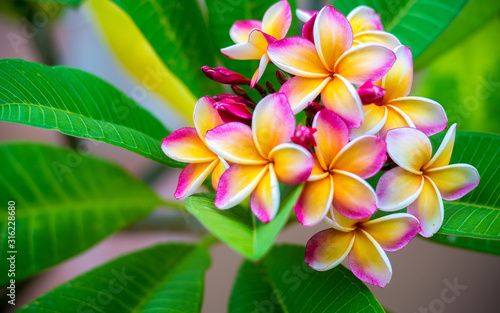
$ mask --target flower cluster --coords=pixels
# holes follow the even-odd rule
[[[261,21],[236,21],[229,32],[236,45],[220,50],[228,57],[242,60],[259,59],[260,65],[251,79],[226,69],[202,67],[206,76],[222,84],[230,84],[237,95],[221,95],[200,98],[194,112],[194,128],[181,128],[164,139],[162,148],[169,157],[189,164],[181,173],[175,197],[180,200],[193,193],[212,172],[212,186],[216,192],[215,206],[220,209],[232,208],[250,197],[250,210],[264,223],[272,221],[280,207],[280,184],[304,186],[295,206],[296,219],[305,226],[313,226],[324,220],[330,228],[316,234],[307,242],[305,262],[317,270],[327,270],[339,264],[348,256],[351,270],[362,281],[382,287],[390,281],[392,270],[385,251],[395,251],[404,247],[419,233],[426,238],[435,234],[443,224],[443,200],[456,200],[479,185],[479,176],[475,168],[466,164],[449,165],[454,143],[456,124],[451,126],[434,156],[429,137],[447,128],[447,117],[441,105],[429,99],[410,96],[413,77],[412,49],[401,44],[395,36],[384,31],[378,13],[366,6],[357,7],[346,17],[332,6],[326,6],[318,12],[297,10],[297,15],[304,23],[302,36],[285,38],[291,24],[292,15],[287,0],[282,0],[270,7]],[[267,91],[258,83],[270,61],[282,70],[275,73],[281,86],[277,92],[271,82],[266,83]],[[258,89],[263,98],[256,103],[239,84]],[[392,212],[407,207],[407,213],[382,214],[377,218],[371,218],[378,210]],[[375,189],[365,180],[383,171]],[[299,119],[294,116],[304,110],[307,120]]]

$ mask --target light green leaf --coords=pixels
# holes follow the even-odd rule
[[[214,205],[215,196],[210,194],[202,194],[192,196],[186,199],[186,206],[191,213],[214,235],[219,239],[227,244],[233,249],[247,258],[253,260],[259,260],[271,248],[276,238],[281,230],[285,225],[302,189],[300,186],[291,191],[287,197],[282,201],[281,206],[277,215],[271,222],[266,224],[259,221],[252,213],[249,208],[239,206],[226,210],[219,210]]]
[[[462,43],[465,39],[490,21],[493,17],[497,16],[500,10],[500,1],[494,0],[469,0],[460,13],[452,22],[449,26],[416,61],[415,68],[422,68],[426,67],[437,59],[441,55],[457,44]]]
[[[0,203],[6,207],[0,211],[0,234],[1,268],[8,268],[7,257],[10,251],[17,251],[15,279],[20,280],[69,258],[87,249],[102,239],[147,215],[160,201],[153,191],[120,168],[105,161],[80,154],[72,150],[37,144],[20,143],[0,144]],[[15,224],[8,224],[9,215],[7,205],[9,201],[15,201]],[[15,243],[8,241],[8,226],[15,226]],[[0,285],[4,285],[10,280],[6,275],[1,275]]]
[[[210,264],[210,259],[206,248],[183,244],[163,244],[123,256],[81,275],[40,297],[17,312],[23,313],[28,312],[131,312],[200,313],[202,304],[205,272]]]
[[[460,199],[453,201],[444,201],[445,205],[445,213],[443,225],[439,231],[440,234],[470,237],[484,239],[493,239],[500,240],[500,166],[500,136],[490,134],[467,132],[457,132],[454,148],[450,164],[464,163],[473,165],[478,171],[481,177],[480,185],[475,189]],[[432,137],[434,149],[437,149],[439,143],[441,142],[443,135]]]
[[[328,271],[322,272],[316,271],[308,267],[304,262],[305,248],[291,245],[275,246],[268,255],[261,262],[256,264],[248,261],[244,262],[240,268],[234,285],[229,304],[229,313],[267,312],[282,313],[297,313],[301,312],[314,313],[326,312],[331,313],[339,312],[346,313],[352,313],[385,312],[366,286],[347,269],[340,265]]]
[[[169,134],[168,130],[152,115],[110,84],[88,73],[79,70],[63,67],[49,67],[39,64],[18,60],[11,60],[5,59],[0,61],[0,121],[13,122],[48,129],[54,129],[69,135],[101,141],[127,149],[166,165],[174,167],[183,167],[184,164],[171,160],[161,151],[161,140]]]
[[[189,0],[176,1],[168,0],[111,0],[123,9],[134,21],[168,69],[180,78],[191,90],[195,96],[200,97],[213,94],[222,90],[220,86],[206,78],[201,71],[203,65],[215,66],[215,52],[214,47],[210,39],[210,35],[201,12],[197,0]]]
[[[430,98],[440,103],[446,111],[449,123],[458,123],[460,131],[474,131],[500,133],[500,123],[496,122],[500,119],[500,97],[500,45],[493,39],[498,35],[500,28],[500,18],[496,17],[461,43],[440,56],[437,60],[418,75],[415,80],[412,95]]]
[[[242,0],[238,1],[228,0],[206,0],[208,12],[208,21],[211,38],[218,50],[235,44],[231,39],[229,35],[229,31],[234,22],[244,20],[262,20],[267,9],[278,1],[258,0]],[[234,60],[223,56],[219,51],[218,54],[225,67],[231,70],[239,73],[249,78],[251,78],[254,73],[257,69],[259,64],[259,60]],[[297,20],[295,13],[297,6],[295,0],[288,0],[292,13],[292,24],[287,36],[299,36]],[[264,83],[267,81],[275,82],[275,70],[277,69],[273,64],[269,64],[264,75],[259,82]],[[275,87],[280,88],[276,84]]]
[[[435,234],[435,235],[427,239],[434,242],[439,243],[458,248],[466,249],[474,251],[497,255],[500,255],[500,240],[489,240],[479,239],[467,237],[463,237],[448,235],[439,234]]]
[[[343,13],[347,14],[354,8],[360,5],[366,5],[374,8],[381,17],[384,29],[398,37],[403,44],[409,46],[412,50],[414,59],[422,54],[447,27],[467,2],[467,0],[395,0],[391,1],[381,0],[333,0],[334,6]]]

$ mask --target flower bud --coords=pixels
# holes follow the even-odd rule
[[[316,143],[313,135],[317,130],[313,128],[301,125],[299,125],[294,135],[291,139],[292,141],[293,142],[297,144],[302,146],[307,149],[311,148],[314,145],[316,145]]]
[[[276,77],[279,83],[282,85],[289,79],[286,75],[285,73],[280,70],[276,70]]]
[[[276,91],[274,85],[269,81],[267,81],[266,84],[266,88],[269,93],[275,93]]]
[[[247,92],[242,88],[236,85],[231,85],[231,88],[237,95],[242,96],[246,96],[247,94]]]
[[[311,125],[312,125],[315,115],[320,111],[324,109],[324,106],[319,103],[315,102],[309,102],[305,111],[307,117],[306,121],[306,125],[310,126]]]
[[[223,101],[228,99],[230,100],[234,100],[235,102],[239,102],[251,107],[253,104],[253,103],[246,99],[242,97],[237,95],[227,94],[220,94],[222,95],[217,95],[212,98],[217,102]]]
[[[233,72],[223,67],[211,68],[207,66],[203,66],[201,69],[206,77],[210,79],[219,83],[225,84],[240,85],[249,85],[251,80],[235,72]]]
[[[235,122],[241,122],[248,125],[251,125],[252,113],[247,106],[248,102],[247,100],[241,97],[234,95],[228,95],[224,94],[213,97],[216,102],[214,103],[214,107],[218,112],[224,123]]]
[[[321,103],[313,102],[309,102],[307,106],[307,111],[311,113],[312,118],[313,117],[320,111],[324,109],[323,105],[319,104]]]
[[[360,96],[361,100],[364,105],[372,104],[372,103],[380,106],[382,103],[385,93],[385,89],[376,85],[373,85],[370,81],[366,81],[362,86],[357,89],[358,95]]]

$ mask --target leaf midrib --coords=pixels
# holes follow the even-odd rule
[[[447,232],[445,229],[443,232],[442,228],[436,233],[438,234],[450,236],[454,236],[463,238],[467,238],[479,240],[490,241],[500,241],[500,238],[490,238],[474,236],[470,235],[464,235],[459,233],[462,233],[458,231],[455,233]]]
[[[261,265],[267,277],[267,280],[274,294],[284,313],[290,313],[290,312],[284,303],[278,288],[277,288],[267,267],[263,262]],[[265,280],[263,279],[263,281],[267,281]]]
[[[36,104],[24,102],[13,102],[9,103],[4,103],[0,104],[0,107],[3,106],[15,105],[31,107],[39,107],[48,110],[52,111],[56,111],[67,114],[72,116],[76,116],[87,120],[91,120],[100,123],[112,125],[116,127],[121,127],[129,129],[137,133],[143,134],[154,141],[157,141],[161,139],[152,137],[152,135],[143,132],[131,127],[115,123],[111,123],[107,121],[92,117],[61,109],[41,104]],[[41,123],[42,124],[47,125],[46,121]],[[107,138],[106,136],[101,138]],[[167,133],[167,130],[164,131]]]
[[[476,203],[472,203],[456,200],[454,201],[446,201],[445,204],[461,205],[465,206],[469,206],[482,209],[496,210],[500,210],[500,209],[492,206],[486,205],[481,205]],[[446,211],[446,208],[445,209]]]
[[[103,206],[121,208],[128,208],[145,207],[150,205],[143,201],[121,201],[122,200],[127,200],[120,196],[120,201],[113,201],[109,201],[105,199],[101,202],[96,202],[94,197],[91,201],[66,202],[62,202],[55,205],[48,203],[45,205],[39,205],[29,206],[29,208],[17,209],[16,212],[16,217],[26,217],[23,215],[32,215],[47,214],[54,213],[62,211],[67,211],[69,207],[70,209],[89,210],[98,210],[98,208]],[[0,212],[0,216],[9,216],[6,210]],[[136,196],[130,199],[133,200],[138,200]],[[155,202],[158,204],[161,202],[159,200]]]
[[[397,25],[398,25],[400,20],[406,15],[407,15],[413,5],[414,5],[420,0],[409,0],[406,4],[406,5],[402,7],[394,17],[386,26],[386,31],[390,31]]]
[[[202,247],[199,246],[194,246],[189,253],[188,253],[183,257],[181,262],[175,262],[175,264],[167,274],[162,277],[162,279],[157,280],[155,284],[148,290],[148,295],[143,297],[141,301],[134,307],[131,313],[138,312],[143,308],[145,304],[149,303],[149,301],[157,291],[161,288],[162,284],[167,282],[168,277],[170,277],[175,271],[183,266],[187,259],[188,259]]]

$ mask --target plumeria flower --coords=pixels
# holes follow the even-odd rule
[[[399,167],[393,168],[381,176],[376,188],[376,192],[379,199],[379,209],[386,211],[393,211],[408,207],[408,212],[418,218],[421,224],[422,230],[420,234],[425,237],[429,237],[436,233],[442,225],[444,213],[443,200],[457,200],[478,186],[480,179],[478,172],[473,166],[466,164],[459,164],[449,165],[455,139],[456,124],[453,124],[449,129],[435,155],[431,159],[432,151],[432,146],[428,137],[419,130],[412,128],[399,128],[388,131],[386,139],[388,154]]]
[[[367,6],[361,5],[352,10],[347,16],[353,30],[354,36],[354,45],[365,43],[379,43],[391,49],[395,48],[401,44],[397,37],[387,32],[386,33],[380,20],[380,15],[375,12],[375,10]]]
[[[401,249],[405,246],[417,235],[420,230],[419,222],[414,216],[404,213],[398,213],[371,220],[366,219],[358,220],[349,219],[344,217],[333,209],[330,216],[325,219],[332,228],[324,230],[314,235],[307,243],[305,257],[305,262],[312,268],[319,271],[325,271],[337,266],[349,255],[349,265],[354,275],[364,282],[384,288],[390,281],[392,274],[392,268],[385,251],[396,251]]]
[[[358,34],[367,31],[382,31],[384,30],[383,26],[381,22],[380,15],[375,12],[375,10],[367,6],[362,5],[353,9],[347,16],[353,30],[353,34]]]
[[[326,6],[318,14],[314,24],[314,43],[304,37],[289,37],[271,44],[268,48],[268,54],[273,63],[285,71],[295,75],[282,86],[280,91],[286,94],[294,113],[298,113],[319,95],[324,106],[334,111],[343,118],[349,128],[359,127],[363,119],[363,111],[361,101],[355,89],[352,84],[361,85],[368,80],[376,81],[382,78],[389,70],[396,60],[394,53],[390,50],[378,44],[368,44],[360,45],[351,49],[353,42],[353,35],[351,27],[345,17],[331,6]]]
[[[384,95],[380,103],[367,105],[363,106],[364,114],[364,121],[360,128],[351,130],[351,138],[365,134],[378,134],[384,138],[388,130],[399,127],[415,127],[429,136],[437,133],[445,129],[447,125],[447,119],[445,111],[440,104],[432,100],[421,97],[408,96],[411,90],[413,78],[413,65],[411,49],[405,46],[399,46],[394,51],[397,57],[397,61],[392,68],[381,81],[377,83],[383,90]],[[364,88],[358,88],[358,94],[364,92]]]
[[[257,105],[253,113],[252,128],[242,123],[234,122],[222,125],[208,132],[206,138],[208,146],[221,157],[234,164],[221,176],[214,205],[220,209],[226,209],[236,206],[251,194],[250,206],[253,213],[262,221],[267,223],[273,219],[277,213],[280,202],[279,182],[289,185],[296,185],[305,181],[310,175],[313,165],[312,157],[309,151],[297,144],[289,143],[295,132],[296,122],[285,95],[278,93],[273,93],[262,99]]]
[[[296,14],[300,21],[304,22],[302,23],[307,23],[314,15],[318,13],[318,11],[314,11],[301,9],[296,9]]]
[[[375,136],[365,136],[349,142],[347,125],[335,114],[326,109],[321,111],[315,116],[312,127],[317,130],[314,134],[316,155],[314,159],[315,165],[310,176],[306,182],[295,208],[297,219],[305,226],[311,226],[316,224],[324,218],[332,204],[343,215],[350,218],[364,218],[372,215],[377,209],[377,201],[375,191],[364,179],[373,176],[379,171],[386,161],[386,154],[385,141]]]
[[[162,140],[162,149],[166,155],[173,159],[181,162],[190,163],[180,174],[178,185],[174,195],[175,199],[183,199],[194,193],[208,176],[212,172],[212,184],[215,190],[217,189],[219,178],[229,165],[208,148],[205,142],[205,136],[208,130],[223,124],[223,122],[217,111],[213,106],[215,102],[212,98],[206,96],[198,100],[195,108],[193,117],[195,128],[186,127],[178,129]]]
[[[222,53],[229,58],[241,60],[260,60],[259,68],[255,72],[251,80],[251,89],[256,84],[263,74],[269,62],[267,51],[268,44],[285,37],[291,25],[292,18],[290,6],[286,0],[282,0],[271,6],[266,12],[262,21],[252,20],[242,21],[238,21],[234,23],[230,30],[230,37],[236,44],[226,48],[221,49]]]
[[[379,43],[391,49],[395,48],[401,44],[397,37],[387,32],[385,32],[379,16],[375,11],[375,10],[367,6],[361,5],[352,10],[347,16],[347,19],[352,27],[353,35],[354,45],[358,45],[364,43]],[[303,37],[308,38],[312,37],[311,27],[307,25],[314,22],[316,11],[310,11],[297,9],[296,13],[300,20],[306,23],[303,30]]]

